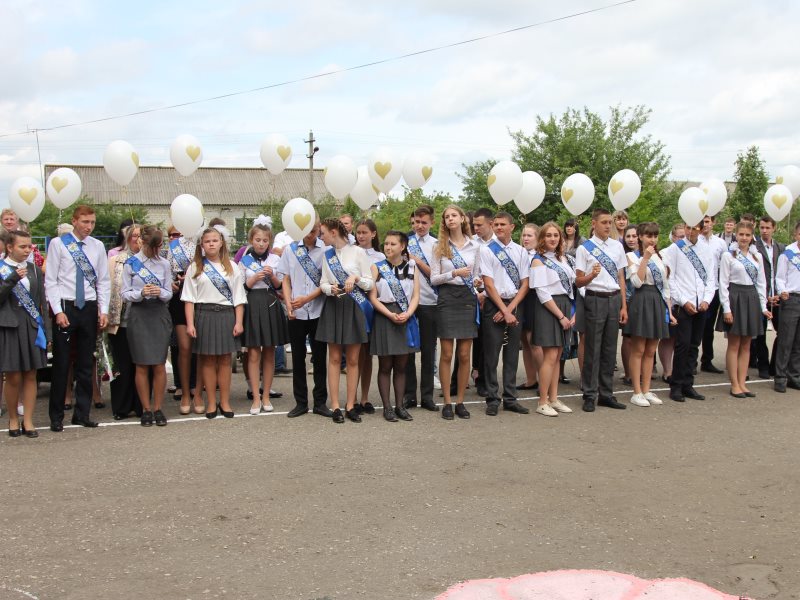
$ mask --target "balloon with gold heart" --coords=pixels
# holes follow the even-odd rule
[[[281,134],[274,133],[266,136],[261,145],[260,151],[260,155],[262,162],[272,175],[278,176],[283,170],[289,166],[292,156],[292,151],[291,146],[287,138]]]
[[[356,184],[358,177],[358,170],[356,165],[349,157],[342,155],[337,155],[332,158],[324,171],[324,181],[326,188],[336,200],[343,200],[349,194]]]
[[[487,187],[490,194],[494,201],[500,206],[504,205],[512,201],[522,188],[523,184],[523,177],[521,169],[515,162],[508,160],[497,162],[491,169],[487,178]]]
[[[616,210],[625,210],[634,204],[640,195],[642,186],[641,181],[637,173],[630,169],[622,169],[615,174],[610,181],[608,187],[608,195],[611,202]]]
[[[282,222],[284,229],[294,241],[299,241],[309,233],[314,227],[316,213],[314,207],[307,199],[297,197],[292,199],[285,204],[282,213]]]
[[[727,200],[727,189],[724,183],[720,179],[711,178],[703,181],[699,187],[704,193],[706,197],[707,204],[704,210],[704,214],[710,216],[716,216],[724,207]]]
[[[403,173],[403,162],[399,156],[391,149],[387,147],[381,147],[372,153],[367,162],[368,172],[371,182],[382,192],[388,194],[395,186],[399,181]]]
[[[103,159],[103,165],[105,170],[109,177],[121,186],[127,186],[137,174],[139,166],[139,155],[129,143],[123,140],[116,140],[108,145],[104,152]]]
[[[581,214],[589,208],[594,200],[595,190],[594,184],[587,175],[580,173],[575,173],[566,178],[561,188],[561,197],[564,205],[570,213],[576,216]]]
[[[181,176],[187,177],[193,174],[201,165],[203,158],[203,154],[201,146],[198,140],[193,136],[185,134],[177,137],[170,146],[170,159],[173,166]]]
[[[701,223],[708,210],[708,202],[705,192],[698,187],[694,186],[684,190],[680,196],[678,203],[678,210],[683,222],[692,227]]]
[[[433,160],[427,153],[421,152],[413,152],[406,156],[403,168],[403,178],[406,184],[411,190],[415,190],[424,186],[430,179],[433,173]]]
[[[82,184],[78,175],[73,169],[62,167],[51,172],[46,182],[46,188],[47,196],[55,206],[61,210],[68,208],[80,197],[82,189]]]
[[[792,199],[796,199],[800,194],[800,168],[794,165],[787,165],[781,170],[779,175],[776,178],[776,183],[784,185],[791,191]]]
[[[349,193],[351,198],[361,210],[368,210],[378,202],[380,191],[372,182],[366,164],[357,168],[357,179],[355,184]]]
[[[202,203],[198,198],[190,194],[181,194],[172,201],[170,209],[170,218],[173,225],[182,233],[187,237],[193,237],[196,232],[203,226],[204,220],[204,212]]]
[[[775,184],[768,189],[764,196],[764,206],[766,211],[775,221],[780,222],[788,216],[791,210],[793,203],[793,194],[790,188],[783,184]]]
[[[546,194],[546,186],[544,180],[538,173],[531,171],[522,172],[523,184],[520,190],[514,198],[514,202],[518,208],[522,213],[527,215],[540,206]]]
[[[44,208],[45,202],[45,193],[40,183],[35,179],[31,177],[21,177],[14,181],[9,189],[9,193],[8,198],[10,207],[22,221],[30,222],[36,219]]]

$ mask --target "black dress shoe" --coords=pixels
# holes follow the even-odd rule
[[[397,422],[398,420],[395,411],[391,407],[383,408],[383,416],[386,421],[391,422]],[[406,414],[408,414],[407,412],[406,410]]]
[[[571,382],[571,380],[565,376],[563,376],[563,375],[559,377],[559,382],[562,384],[570,384]]]
[[[523,384],[519,385],[517,385],[517,390],[537,390],[539,387],[538,381],[530,385]]]
[[[794,389],[796,390],[800,390],[800,385],[797,381],[791,380],[786,383],[788,388]]]
[[[353,408],[354,409],[351,409],[355,414],[360,415],[364,413],[362,404],[356,403]]]
[[[439,412],[439,406],[432,400],[423,400],[421,403],[421,408],[433,412]]]
[[[253,392],[249,390],[246,392],[247,398],[247,399],[252,401],[254,398]]]
[[[786,393],[787,383],[783,381],[775,381],[774,386],[774,391],[780,393]]]
[[[398,419],[405,421],[412,421],[413,417],[409,414],[407,410],[401,407],[395,407],[395,413]]]
[[[218,409],[221,415],[226,418],[231,419],[234,417],[234,411],[230,410],[231,411],[226,411],[221,408],[221,406],[218,406]]]
[[[417,407],[417,400],[413,398],[408,398],[404,400],[404,407],[408,409]]]
[[[141,418],[140,423],[142,427],[148,427],[153,425],[154,417],[152,411],[144,411]]]
[[[39,433],[36,429],[28,430],[23,427],[22,430],[23,435],[24,435],[29,438],[37,438],[39,437]]]
[[[278,392],[270,391],[268,395],[270,399],[275,399],[283,397],[283,393],[282,392]]]
[[[471,415],[463,403],[457,403],[455,407],[455,415],[462,419],[469,419]]]
[[[611,396],[613,397],[607,398],[600,397],[597,402],[598,406],[601,406],[620,410],[628,408],[627,406],[617,401],[615,397]]]
[[[153,415],[156,426],[162,426],[162,427],[167,425],[167,421],[166,417],[161,410],[156,410]]]
[[[488,391],[484,388],[478,388],[477,391],[477,395],[480,397],[485,398],[489,396]],[[451,396],[456,394],[455,392],[451,392]]]
[[[589,398],[584,398],[582,410],[585,412],[594,412],[595,410],[595,403],[593,399]]]
[[[22,435],[22,431],[19,427],[14,429],[9,429],[8,433],[9,437],[13,437],[14,438],[19,437]]]
[[[287,415],[288,418],[293,418],[301,416],[309,412],[308,406],[297,405],[289,411]],[[316,413],[318,409],[315,408],[314,411]]]
[[[499,401],[490,401],[492,402],[487,402],[485,412],[487,416],[494,416],[498,415],[499,407]]]
[[[355,423],[359,423],[363,421],[362,420],[360,414],[354,409],[344,411],[347,419]]]
[[[89,419],[81,419],[73,417],[71,421],[72,425],[77,425],[82,426],[88,428],[98,428],[99,424]]]
[[[217,415],[217,409],[216,406],[213,412],[206,412],[205,415],[207,419],[215,419]]]
[[[327,406],[323,405],[318,407],[314,407],[313,413],[325,417],[330,418],[333,416],[333,412]]]
[[[696,400],[705,400],[705,396],[699,393],[692,387],[682,389],[682,393],[685,397]]]
[[[63,423],[61,422],[51,422],[50,426],[50,430],[53,432],[63,432]]]
[[[376,411],[374,406],[371,402],[367,402],[362,405],[362,407],[363,413],[368,414],[374,414]]]
[[[766,371],[759,371],[758,375],[760,379],[769,379],[770,377],[770,375],[768,370],[764,370]]]
[[[632,385],[632,379],[629,377],[625,377],[624,375],[621,379],[622,383],[626,385]]]
[[[441,415],[443,419],[448,420],[453,420],[454,416],[452,404],[445,404],[442,409]]]
[[[685,402],[685,398],[681,390],[676,388],[671,388],[669,396],[671,400],[678,402]]]
[[[744,393],[735,393],[731,391],[729,392],[730,396],[731,396],[735,398],[745,398],[748,396]]]
[[[520,414],[529,414],[529,409],[518,402],[514,401],[515,402],[507,402],[503,404],[503,410]]]
[[[711,363],[706,363],[701,365],[701,371],[716,374],[721,374],[725,372],[718,368]]]
[[[338,408],[332,411],[332,418],[333,422],[339,424],[344,423],[344,415],[341,410],[342,409]]]

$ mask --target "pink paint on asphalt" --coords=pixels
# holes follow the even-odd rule
[[[518,576],[514,578],[474,580],[454,585],[435,600],[746,600],[740,597],[725,594],[700,583],[683,578],[646,580],[627,574],[594,570],[563,570]]]

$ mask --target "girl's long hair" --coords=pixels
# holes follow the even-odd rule
[[[226,275],[230,276],[233,272],[233,267],[230,259],[225,237],[220,231],[213,227],[208,227],[204,229],[196,246],[193,262],[195,266],[195,271],[193,278],[199,277],[203,272],[203,257],[202,241],[207,234],[215,234],[219,236],[221,241],[219,260],[223,267]]]
[[[560,240],[555,252],[556,259],[560,261],[564,254],[565,236],[562,230],[557,223],[550,221],[541,226],[537,239],[536,253],[543,256],[547,250],[545,243],[545,234],[551,229],[558,231]]]
[[[445,214],[450,210],[455,210],[463,218],[461,226],[461,232],[468,240],[472,235],[466,214],[461,207],[451,204],[442,211],[440,222],[440,227],[438,237],[438,242],[434,251],[435,256],[438,258],[442,257],[452,259],[453,255],[450,245],[450,236],[449,231],[445,223]]]
[[[366,218],[359,221],[356,225],[355,229],[362,225],[366,226],[374,235],[371,241],[371,246],[373,250],[380,252],[380,247],[378,239],[378,231],[377,227],[375,223],[372,219]]]

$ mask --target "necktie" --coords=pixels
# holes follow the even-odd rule
[[[78,309],[83,309],[85,305],[84,275],[84,273],[80,267],[76,266],[76,293],[75,297],[76,299],[75,304]],[[78,247],[82,250],[85,242],[78,242]]]

